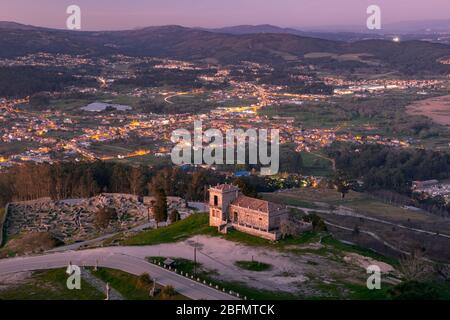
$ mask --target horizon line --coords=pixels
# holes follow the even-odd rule
[[[169,27],[177,27],[189,29],[196,29],[206,31],[210,31],[238,27],[260,27],[264,26],[273,27],[286,30],[287,29],[300,32],[337,33],[347,33],[370,34],[383,34],[395,32],[400,30],[384,28],[380,30],[366,30],[360,26],[354,25],[346,25],[308,26],[301,27],[295,26],[282,26],[275,24],[268,23],[252,24],[245,24],[225,25],[214,27],[194,26],[190,26],[179,24],[168,23],[168,24],[151,25],[108,29],[93,29],[71,30],[64,28],[39,25],[16,21],[6,20],[0,20],[0,23],[7,23],[19,25],[23,27],[28,27],[53,30],[58,31],[96,32],[104,32],[141,30],[146,28]],[[392,26],[397,24],[406,23],[441,22],[449,21],[449,26],[448,27],[450,32],[450,18],[446,19],[420,20],[410,20],[400,21],[384,24],[387,26]],[[405,31],[405,30],[401,32],[415,32],[420,30],[413,30]]]

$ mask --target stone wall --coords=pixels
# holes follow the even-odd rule
[[[237,230],[251,235],[266,239],[271,241],[275,241],[280,239],[281,235],[279,232],[267,232],[265,231],[252,228],[236,224],[232,224],[232,227]]]
[[[96,197],[85,199],[74,199],[55,201],[48,199],[42,199],[31,201],[11,203],[9,207],[9,213],[6,220],[5,229],[8,237],[22,233],[35,232],[49,232],[55,237],[66,243],[87,240],[109,233],[113,233],[123,231],[148,222],[149,212],[151,208],[140,201],[139,197],[133,195],[121,194],[102,194]],[[107,227],[101,228],[96,225],[96,213],[102,208],[113,208],[117,214],[117,219],[110,222]],[[175,201],[175,199],[169,202],[169,208],[181,210],[186,207],[184,201]]]
[[[230,209],[229,215],[230,213],[230,219],[233,223],[237,223],[243,225],[249,225],[260,229],[267,230],[269,229],[269,219],[266,213],[253,210],[232,205],[231,204]],[[235,219],[235,214],[237,217],[237,222]]]

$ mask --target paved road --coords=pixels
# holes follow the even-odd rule
[[[22,257],[7,259],[0,259],[0,274],[17,273],[17,272],[41,270],[60,268],[68,266],[69,262],[79,266],[96,266],[121,270],[128,273],[136,275],[147,273],[161,285],[171,285],[181,294],[191,299],[197,300],[201,299],[206,300],[236,300],[237,298],[202,284],[196,282],[164,269],[147,262],[143,257],[142,251],[147,251],[144,256],[152,256],[153,253],[150,247],[142,247],[136,248],[140,255],[128,255],[127,252],[133,254],[134,250],[133,247],[113,247],[79,251],[70,251],[36,256]]]

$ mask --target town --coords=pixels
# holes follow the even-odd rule
[[[209,112],[198,114],[173,113],[169,115],[149,114],[142,113],[130,106],[119,110],[114,108],[115,104],[106,102],[103,109],[91,110],[83,104],[66,111],[48,109],[37,112],[30,108],[30,97],[14,100],[6,99],[0,100],[1,119],[6,125],[0,129],[0,138],[3,143],[0,166],[5,167],[26,161],[43,162],[51,162],[70,159],[80,160],[111,159],[121,159],[151,154],[157,156],[168,156],[173,145],[169,138],[174,130],[191,126],[196,121],[202,121],[210,128],[223,130],[235,128],[269,128],[279,130],[282,144],[295,142],[297,151],[316,151],[337,141],[357,143],[372,143],[393,146],[401,148],[422,145],[414,137],[392,138],[378,134],[376,128],[371,130],[375,132],[370,135],[370,128],[364,128],[365,134],[341,126],[318,128],[304,126],[292,117],[270,116],[260,112],[267,106],[287,105],[321,101],[331,103],[335,99],[333,95],[329,96],[313,94],[293,94],[285,93],[283,87],[262,85],[228,79],[228,75],[231,71],[227,69],[219,70],[213,68],[215,75],[207,80],[222,82],[227,79],[232,87],[224,90],[175,92],[153,89],[135,89],[130,92],[124,92],[108,89],[108,85],[123,77],[129,77],[128,72],[119,77],[115,72],[103,77],[104,83],[100,88],[71,88],[73,94],[91,92],[98,96],[100,101],[107,101],[119,97],[132,100],[138,97],[159,97],[166,104],[172,104],[171,99],[184,95],[189,96],[195,101],[198,96],[206,94],[211,107]],[[420,95],[426,90],[445,90],[447,82],[443,80],[401,80],[395,81],[355,82],[326,78],[324,82],[339,86],[334,95],[351,94],[377,95],[389,90],[404,91],[415,91]],[[152,142],[147,145],[137,147],[124,154],[103,152],[101,145],[116,141],[130,139],[130,137],[142,138]],[[37,65],[44,56],[47,60],[45,66],[73,65],[74,60],[82,57],[60,56],[53,57],[48,54],[37,54],[23,58],[18,58],[16,62],[27,65]],[[164,64],[154,65],[155,69],[184,70],[205,70],[207,75],[210,70],[186,62],[163,60]],[[113,57],[118,65],[129,63],[131,57]],[[60,93],[48,93],[50,100],[64,99]],[[251,65],[258,73],[266,67],[256,64]],[[224,108],[223,104],[236,103]],[[100,125],[91,126],[93,120]],[[14,64],[11,60],[4,64]],[[199,79],[207,77],[200,74]],[[251,100],[256,101],[245,106]]]
[[[165,318],[176,314],[203,317],[267,314],[288,317],[278,300],[303,313],[307,308],[300,300],[406,300],[450,300],[450,54],[448,21],[419,19],[418,10],[437,19],[448,10],[448,4],[433,10],[431,1],[419,6],[416,1],[408,2],[409,10],[399,10],[393,2],[369,6],[359,3],[337,6],[329,0],[307,4],[240,3],[207,1],[158,3],[109,3],[106,7],[82,0],[67,7],[36,4],[28,14],[20,0],[0,8],[0,44],[0,300],[99,300],[116,315],[132,310],[108,300],[146,300],[147,312],[162,309]],[[329,309],[336,317],[339,304],[327,309],[313,303],[314,313]]]

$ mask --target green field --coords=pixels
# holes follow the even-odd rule
[[[303,175],[324,176],[330,176],[333,172],[333,166],[331,161],[326,159],[319,154],[315,154],[310,152],[301,152],[302,160],[303,160],[303,164],[301,172]]]
[[[100,292],[82,279],[81,290],[70,290],[66,288],[67,275],[64,269],[55,269],[55,270],[35,272],[31,277],[22,281],[18,284],[10,286],[6,289],[0,290],[0,299],[9,300],[102,300],[105,298],[104,294]]]
[[[122,271],[104,268],[100,268],[96,271],[93,271],[92,274],[100,279],[106,283],[109,283],[111,287],[118,291],[125,299],[130,300],[155,300],[168,299],[160,295],[152,298],[149,294],[152,285],[142,281],[139,276],[132,275]],[[173,300],[186,300],[186,298],[178,294],[170,298]],[[161,289],[161,286],[157,285],[157,288]]]
[[[299,188],[291,191],[280,193],[267,193],[262,195],[265,199],[284,204],[308,208],[318,208],[318,204],[334,207],[342,206],[350,208],[357,212],[361,212],[365,215],[376,218],[392,221],[400,222],[411,221],[424,224],[428,222],[437,221],[439,217],[427,215],[420,212],[411,211],[398,206],[386,203],[367,193],[362,193],[351,191],[342,199],[340,194],[336,190],[330,189]]]
[[[145,231],[137,235],[124,240],[122,244],[125,245],[152,245],[164,243],[169,243],[181,241],[198,234],[208,233],[211,230],[208,224],[209,218],[208,214],[194,214],[187,218],[170,225],[166,227]]]

